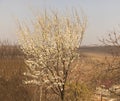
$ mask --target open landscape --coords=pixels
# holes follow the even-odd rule
[[[117,79],[113,73],[112,78],[108,76],[109,77],[108,79],[106,75],[104,75],[104,71],[100,71],[106,69],[101,65],[100,64],[107,62],[106,57],[113,58],[111,54],[110,52],[109,54],[109,48],[111,47],[103,46],[86,47],[81,47],[79,50],[81,54],[82,62],[81,60],[74,62],[76,63],[77,62],[78,66],[77,65],[77,70],[73,71],[69,78],[70,81],[73,82],[71,86],[71,83],[68,83],[66,91],[66,97],[67,95],[69,99],[66,101],[75,101],[77,100],[71,98],[74,97],[78,97],[82,98],[76,101],[84,101],[83,99],[87,99],[85,101],[113,101],[108,99],[112,98],[119,98],[119,94],[117,97],[111,97],[115,94],[110,95],[112,96],[106,95],[105,96],[103,91],[103,100],[99,100],[101,99],[100,91],[96,92],[99,94],[97,95],[95,94],[96,90],[96,88],[99,88],[102,83],[106,83],[106,87],[107,85],[109,86],[108,88],[113,86],[119,84],[120,81],[119,80],[114,82],[114,81],[110,83],[107,81],[104,82],[105,79],[112,80],[113,78],[113,80]],[[19,46],[7,44],[1,44],[0,47],[0,101],[36,101],[39,96],[40,95],[36,95],[35,90],[37,87],[34,85],[27,85],[23,83],[26,78],[23,74],[27,69],[27,67],[25,63],[24,62],[24,55],[21,51],[19,47]],[[52,97],[52,91],[46,90],[43,87],[43,96],[42,101],[56,101],[56,99],[54,93],[53,94],[54,97]],[[97,74],[101,72],[101,77],[96,77],[98,76]],[[101,81],[101,84],[97,83],[96,79]],[[81,93],[79,93],[78,89],[79,91],[80,89]],[[77,95],[74,95],[76,91]],[[77,86],[77,91],[75,90],[76,88]],[[75,75],[77,72],[77,75],[75,76]],[[74,78],[72,77],[74,76],[76,77]],[[120,100],[116,100],[114,101],[118,101]],[[112,49],[114,49],[113,46]],[[82,88],[82,89],[79,88],[83,87]],[[38,96],[38,97],[34,97],[37,96]],[[107,96],[109,97],[104,97]]]
[[[1,11],[0,20],[0,101],[120,101],[120,24],[119,26],[120,18],[120,1],[118,0],[0,0],[0,13]]]

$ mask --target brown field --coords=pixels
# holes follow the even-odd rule
[[[23,80],[26,78],[23,76],[23,72],[26,71],[26,64],[25,66],[23,55],[19,49],[19,47],[18,46],[2,45],[1,44],[0,51],[0,101],[34,101],[33,98],[34,98],[33,96],[34,86],[30,87],[23,84]],[[82,65],[80,61],[77,62],[80,71],[77,70],[78,74],[78,76],[75,76],[80,80],[87,81],[91,80],[94,75],[95,72],[96,71],[91,69],[95,66],[94,63],[98,60],[104,60],[106,56],[107,57],[111,57],[108,59],[112,58],[110,51],[110,47],[83,47],[80,49],[82,56],[82,58],[84,58],[82,62],[83,63]],[[84,75],[80,75],[81,71],[82,73],[84,70]],[[51,101],[50,99],[48,100],[44,100],[47,101]],[[73,75],[74,77],[74,73],[70,75]],[[93,73],[92,75],[90,74]],[[114,49],[113,47],[112,49]],[[88,61],[89,60],[91,61]]]

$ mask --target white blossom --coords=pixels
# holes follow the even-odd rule
[[[78,56],[76,50],[76,48],[79,48],[81,43],[86,26],[86,19],[85,17],[81,20],[79,16],[74,14],[70,16],[62,16],[57,13],[53,14],[53,13],[49,15],[39,15],[41,16],[37,17],[36,22],[33,26],[34,31],[32,33],[29,28],[30,27],[21,26],[20,24],[20,29],[19,34],[20,32],[20,38],[19,42],[22,50],[26,56],[25,62],[26,64],[29,68],[27,73],[24,73],[24,75],[28,76],[33,77],[33,79],[29,81],[30,80],[25,81],[26,84],[33,84],[40,85],[47,83],[49,88],[50,87],[60,87],[62,91],[63,90],[62,85],[65,85],[70,68],[71,69],[75,67],[72,67],[72,64]],[[79,22],[82,21],[83,19],[83,22]]]

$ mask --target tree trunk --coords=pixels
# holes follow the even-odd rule
[[[39,89],[39,101],[42,101],[42,86],[40,86]]]
[[[101,96],[100,100],[101,99],[100,101],[102,101],[102,93]]]
[[[64,101],[65,89],[64,90],[65,86],[64,84],[61,91],[61,101]]]
[[[62,91],[61,94],[61,101],[64,101],[64,91]]]
[[[37,93],[38,87],[36,87],[34,91],[33,100],[34,101],[38,100],[37,99]]]

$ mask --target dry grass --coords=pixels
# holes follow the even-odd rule
[[[7,100],[12,101],[30,101],[31,97],[30,98],[31,94],[32,93],[29,93],[27,88],[23,85],[22,80],[24,79],[22,75],[22,74],[25,70],[25,66],[24,61],[22,57],[21,53],[17,46],[7,45],[9,44],[5,45],[7,44],[3,44],[1,45],[0,46],[0,101],[9,101]]]
[[[22,81],[26,78],[22,75],[25,70],[26,70],[26,66],[23,59],[23,55],[21,53],[18,49],[18,48],[12,46],[8,47],[3,46],[5,47],[3,48],[2,46],[0,49],[0,54],[3,54],[4,51],[4,55],[0,55],[0,101],[33,101],[34,96],[35,92],[34,92],[36,87],[31,85],[32,86],[25,86]],[[107,54],[108,58],[107,62],[106,59],[100,52],[99,55],[96,51],[96,53],[88,52],[86,52],[84,56],[78,61],[76,61],[78,64],[77,70],[71,73],[71,78],[68,79],[72,79],[73,82],[75,82],[75,80],[79,83],[86,83],[86,85],[91,85],[87,87],[94,87],[92,86],[96,85],[95,80],[99,78],[96,78],[96,73],[97,75],[99,70],[98,67],[99,67],[101,70],[101,67],[104,68],[104,65],[98,65],[98,66],[97,68],[96,63],[105,63],[105,61],[108,65],[108,60],[109,60],[110,63],[112,63],[113,59],[114,58]],[[56,101],[52,98],[58,98],[53,95],[54,97],[51,96],[52,91],[48,91],[44,89],[43,92],[44,100],[42,101]],[[72,78],[76,76],[76,78]],[[119,60],[118,57],[117,60]],[[97,70],[95,69],[96,67],[97,69]],[[74,97],[75,96],[71,97],[74,98]],[[57,100],[59,101],[59,99]],[[2,51],[1,50],[2,48]],[[20,54],[22,55],[19,55]]]

